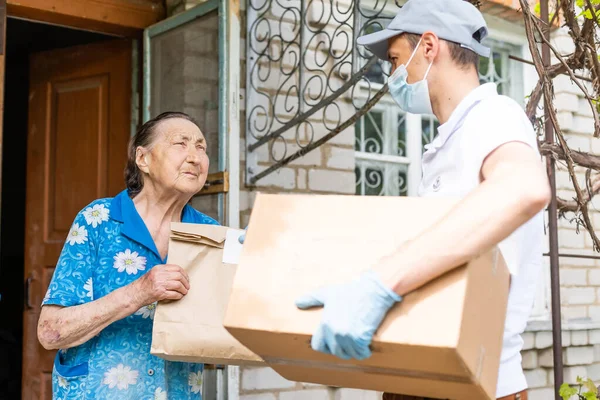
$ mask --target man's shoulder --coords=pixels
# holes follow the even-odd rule
[[[483,130],[490,132],[507,133],[507,131],[514,133],[518,132],[528,137],[535,137],[535,133],[532,124],[521,105],[513,99],[504,95],[495,95],[484,99],[473,109],[471,114],[465,122],[469,130],[475,130],[480,133]]]
[[[474,114],[489,120],[504,120],[507,118],[518,118],[522,121],[528,121],[527,116],[523,108],[517,101],[510,97],[505,95],[496,95],[485,98],[479,102],[481,103],[477,105],[474,110]]]

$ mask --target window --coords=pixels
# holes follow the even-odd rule
[[[374,108],[363,117],[356,125],[356,193],[363,195],[374,195],[403,196],[408,195],[408,167],[411,160],[407,157],[406,140],[406,113],[384,106]]]

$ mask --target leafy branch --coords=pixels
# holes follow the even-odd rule
[[[590,107],[594,123],[593,134],[595,138],[600,137],[599,97],[600,91],[600,61],[598,57],[598,38],[596,32],[600,19],[600,0],[554,0],[550,5],[554,12],[552,23],[548,25],[536,15],[537,7],[531,7],[527,0],[520,0],[529,47],[534,65],[539,77],[538,82],[530,95],[526,110],[531,121],[536,121],[539,103],[543,97],[545,106],[544,113],[553,126],[557,145],[543,142],[539,146],[543,154],[564,163],[571,179],[576,196],[572,199],[558,199],[559,211],[563,214],[568,211],[575,213],[578,225],[586,229],[592,239],[595,251],[600,251],[600,240],[595,233],[590,215],[589,205],[591,200],[600,190],[600,175],[592,175],[592,171],[600,172],[600,157],[587,153],[573,151],[569,146],[562,128],[558,122],[557,112],[554,103],[554,92],[553,79],[561,74],[566,74],[579,89]],[[573,42],[575,50],[570,54],[561,54],[550,42],[545,34],[557,19],[561,20]],[[541,53],[541,46],[546,46],[558,62],[552,65],[545,65]],[[587,168],[584,188],[580,183],[577,173],[582,167]],[[540,130],[542,124],[537,124]]]

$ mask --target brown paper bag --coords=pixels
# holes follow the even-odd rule
[[[230,228],[219,226],[182,223],[172,223],[169,250],[168,264],[177,264],[188,272],[190,280],[190,291],[180,301],[167,301],[159,302],[155,311],[151,354],[172,361],[191,362],[226,365],[263,365],[262,359],[242,345],[225,330],[222,323],[237,265],[223,263],[223,251],[227,232]]]

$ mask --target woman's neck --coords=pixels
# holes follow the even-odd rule
[[[145,185],[142,190],[133,200],[136,209],[148,227],[152,226],[155,229],[166,224],[170,226],[170,222],[180,222],[183,209],[192,196],[184,196],[180,193],[175,193],[159,190],[151,185]]]

